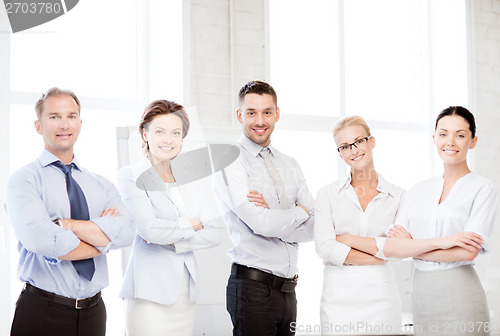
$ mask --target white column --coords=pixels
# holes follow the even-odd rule
[[[468,4],[469,14],[469,24],[471,40],[470,46],[472,51],[471,56],[471,112],[475,114],[477,125],[478,145],[475,150],[475,172],[493,181],[500,191],[500,140],[499,136],[500,120],[500,0],[469,0]],[[497,217],[492,237],[492,250],[488,253],[479,257],[477,268],[486,293],[491,314],[492,327],[492,335],[500,335],[500,286],[500,269],[498,260],[500,259],[500,211],[497,211]],[[500,202],[497,207],[500,209]]]
[[[0,306],[0,335],[8,335],[11,323],[11,298],[10,281],[11,277],[10,256],[10,225],[3,207],[5,199],[5,189],[7,180],[10,174],[10,39],[11,31],[6,12],[0,9],[0,144],[0,156],[2,160],[0,167],[0,266],[2,275],[0,277],[0,287],[2,291],[2,303]]]

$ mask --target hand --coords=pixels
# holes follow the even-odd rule
[[[112,207],[114,208],[105,208],[100,217],[108,216],[108,215],[113,217],[117,217],[119,216],[119,212],[116,208]]]
[[[304,208],[304,212],[305,210],[308,215],[310,215],[310,214],[308,210],[305,206],[299,204],[295,205],[298,206],[302,208],[303,210]]]
[[[73,220],[68,218],[69,219],[60,219],[61,227],[63,227],[65,229],[72,230],[73,225],[72,225],[74,221]]]
[[[66,219],[62,219],[60,220],[61,224],[61,228],[62,227],[65,229],[75,232],[76,229],[77,231],[78,226],[81,225],[81,222],[82,221],[73,219],[67,218]]]
[[[194,230],[197,231],[203,229],[204,227],[203,225],[198,219],[192,218],[193,219],[189,219],[189,221],[191,224]]]
[[[402,238],[413,239],[413,238],[409,232],[403,227],[399,225],[394,225],[388,230],[387,237],[390,238]]]
[[[443,244],[439,247],[442,249],[448,249],[457,246],[463,248],[468,251],[473,252],[477,249],[482,249],[481,245],[483,242],[481,236],[473,232],[461,232],[454,235],[448,237],[440,238],[440,242]]]
[[[259,206],[269,209],[269,205],[268,204],[265,200],[262,194],[254,190],[250,190],[250,191],[247,195],[247,197],[249,201],[254,203],[256,205],[254,206]]]

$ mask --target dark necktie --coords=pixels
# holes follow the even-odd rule
[[[59,161],[52,163],[57,167],[62,170],[66,178],[67,193],[69,198],[70,206],[71,219],[82,220],[90,220],[87,202],[84,194],[77,182],[72,176],[71,172],[74,165],[73,163],[65,165]],[[95,271],[95,267],[93,259],[78,260],[73,260],[72,262],[79,275],[90,281],[92,278]]]

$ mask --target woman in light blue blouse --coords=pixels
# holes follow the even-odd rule
[[[217,245],[219,241],[219,233],[215,226],[215,215],[206,195],[212,195],[209,187],[204,185],[201,180],[182,184],[176,181],[176,171],[172,168],[171,161],[176,158],[182,148],[183,140],[189,129],[189,119],[182,106],[167,100],[156,100],[146,107],[139,128],[146,157],[137,165],[123,168],[118,175],[118,188],[125,204],[132,214],[136,229],[136,236],[120,295],[127,301],[127,335],[133,336],[138,335],[191,335],[193,330],[197,275],[195,257],[193,250],[208,248]]]

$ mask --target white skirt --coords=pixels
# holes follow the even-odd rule
[[[184,336],[191,336],[193,331],[195,310],[195,305],[190,302],[189,287],[189,274],[186,268],[184,267],[183,283],[179,297],[177,301],[170,305],[164,305],[152,301],[141,299],[130,299],[126,300],[126,336],[163,336],[167,335]]]
[[[323,291],[320,310],[321,326],[323,335],[377,334],[384,335],[397,334],[401,329],[402,308],[398,290],[390,263],[379,265],[355,266],[325,266],[324,275]]]
[[[415,270],[413,281],[413,317],[414,325],[413,329],[415,335],[489,335],[491,326],[486,298],[478,276],[473,266],[467,265],[444,270],[430,271],[421,271]]]

